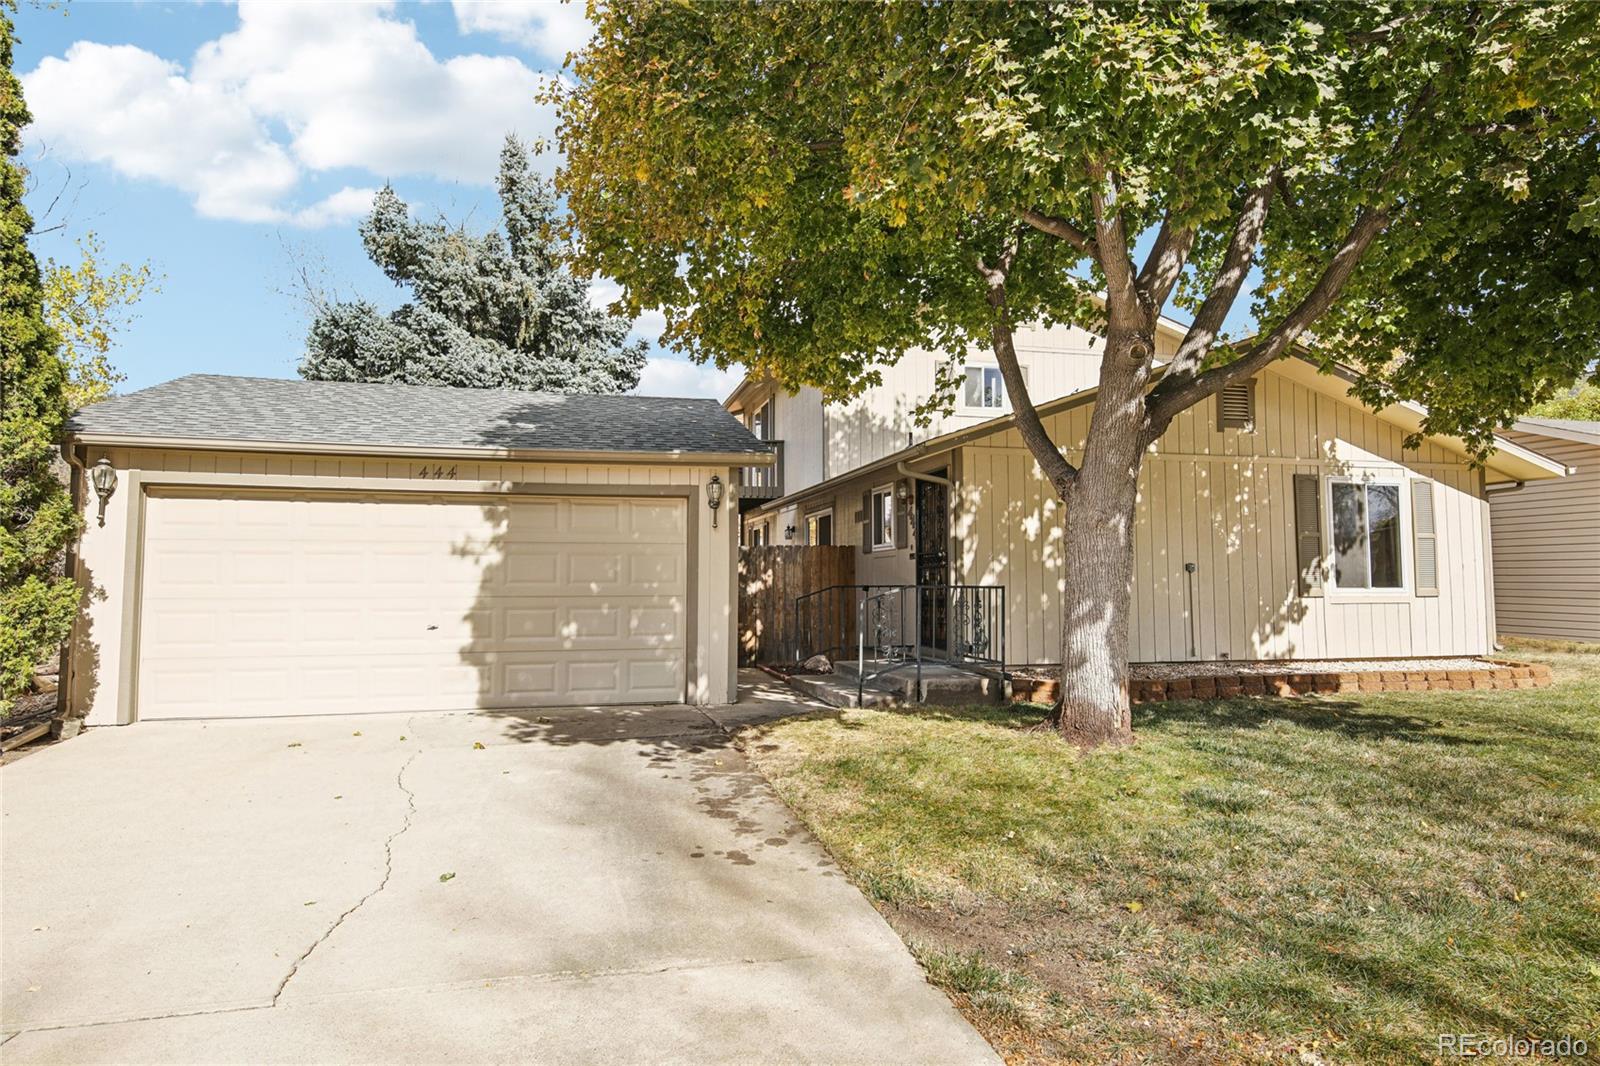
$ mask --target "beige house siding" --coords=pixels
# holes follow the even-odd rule
[[[694,598],[688,621],[693,636],[688,651],[686,696],[692,703],[730,703],[735,694],[734,619],[735,522],[726,507],[716,529],[702,489],[713,475],[728,483],[732,472],[728,467],[667,464],[550,463],[181,450],[88,447],[84,450],[83,460],[91,466],[104,455],[118,472],[118,487],[106,510],[104,526],[95,522],[93,492],[84,493],[87,523],[77,552],[79,582],[86,587],[85,607],[73,637],[68,699],[94,725],[132,721],[137,662],[138,588],[143,543],[141,523],[145,493],[163,488],[308,492],[427,494],[436,497],[497,495],[520,491],[558,495],[562,486],[572,486],[574,493],[627,496],[630,488],[664,492],[688,499],[690,595]],[[454,477],[431,476],[453,470]]]
[[[1135,660],[1391,657],[1486,653],[1492,648],[1492,595],[1486,580],[1487,509],[1478,474],[1457,456],[1431,442],[1415,453],[1402,448],[1403,432],[1360,407],[1330,398],[1269,370],[1258,379],[1255,431],[1217,431],[1214,404],[1201,404],[1180,416],[1143,464],[1137,518],[1131,657]],[[1007,586],[1009,658],[1014,664],[1059,662],[1061,565],[1061,506],[1013,428],[962,447],[954,580]],[[1414,596],[1409,484],[1400,495],[1407,523],[1402,542],[1406,589],[1393,593],[1333,589],[1320,598],[1296,594],[1292,480],[1295,473],[1354,478],[1427,479],[1434,481],[1440,563],[1440,595]],[[1091,408],[1086,404],[1051,415],[1045,423],[1056,441],[1070,442],[1069,454],[1081,452]],[[1185,562],[1196,564],[1190,614]],[[1329,546],[1325,479],[1322,498],[1324,552]]]
[[[1528,432],[1506,431],[1508,438],[1577,470],[1566,478],[1528,484],[1517,491],[1491,494],[1494,578],[1498,628],[1503,634],[1600,642],[1600,446]]]

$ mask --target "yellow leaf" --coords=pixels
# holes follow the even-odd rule
[[[1139,901],[1129,901],[1124,905],[1127,910],[1132,913],[1138,913],[1143,910],[1143,904]]]

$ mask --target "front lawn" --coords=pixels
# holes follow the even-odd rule
[[[1136,710],[1134,747],[1082,758],[1051,735],[1027,731],[1039,709],[901,712],[856,711],[777,723],[744,738],[756,763],[911,946],[932,975],[1009,1061],[1216,1062],[1278,1057],[1307,1062],[1408,1062],[1434,1058],[1438,1033],[1584,1038],[1600,1052],[1600,655],[1520,651],[1556,669],[1551,689],[1155,704]]]

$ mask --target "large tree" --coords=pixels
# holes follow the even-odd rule
[[[25,174],[15,158],[20,150],[22,128],[31,120],[12,66],[14,34],[9,3],[0,5],[0,193],[0,715],[32,684],[34,666],[57,649],[68,634],[80,597],[74,580],[58,572],[63,551],[79,529],[79,518],[53,464],[68,412],[66,368],[59,355],[60,338],[46,323],[43,312],[43,290],[38,264],[27,243],[33,221],[23,202]]]
[[[1023,439],[1065,505],[1061,730],[1083,744],[1128,740],[1127,656],[1136,486],[1144,453],[1182,411],[1270,364],[1316,332],[1316,350],[1359,369],[1358,395],[1375,404],[1399,397],[1427,401],[1426,432],[1458,434],[1483,449],[1494,427],[1575,377],[1600,344],[1600,159],[1597,149],[1600,60],[1594,7],[1583,3],[1208,3],[1201,0],[995,4],[699,4],[644,1],[592,5],[597,32],[559,95],[566,162],[557,179],[582,234],[584,265],[619,279],[629,307],[661,306],[671,344],[723,366],[736,360],[789,386],[818,385],[831,400],[850,396],[910,347],[993,347]],[[1012,344],[1016,323],[1077,321],[1106,337],[1087,444],[1053,440],[1035,411]],[[1154,364],[1156,315],[1173,301],[1194,319],[1171,364]],[[1252,338],[1229,343],[1221,327],[1254,271]]]
[[[367,301],[318,302],[299,372],[312,380],[367,381],[580,393],[621,393],[636,387],[645,359],[646,344],[627,340],[632,321],[591,304],[587,285],[563,264],[563,247],[553,230],[557,207],[551,185],[532,171],[527,150],[512,136],[502,151],[498,181],[504,229],[475,235],[464,226],[415,219],[391,187],[380,191],[360,231],[367,253],[392,281],[411,292],[413,299],[387,315]]]

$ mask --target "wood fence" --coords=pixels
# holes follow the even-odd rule
[[[739,563],[739,664],[793,661],[797,652],[796,642],[794,605],[797,597],[834,585],[854,584],[856,549],[849,546],[810,546],[778,545],[740,548]]]

